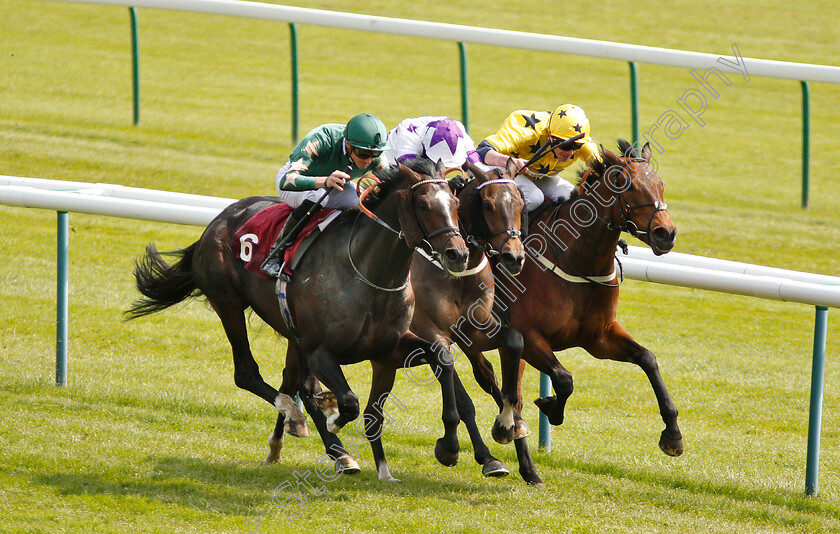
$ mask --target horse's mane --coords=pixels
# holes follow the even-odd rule
[[[587,171],[591,169],[596,174],[600,177],[604,176],[608,167],[604,157],[603,146],[601,146],[600,153],[601,159],[594,159],[590,162],[588,167],[583,169],[579,169],[577,173],[578,179],[576,185],[580,185],[580,180]],[[617,143],[619,151],[619,156],[635,159],[640,157],[632,143],[622,138],[617,138]],[[576,187],[567,203],[573,201],[579,197],[579,189]]]
[[[365,199],[365,207],[369,209],[374,210],[381,202],[395,191],[405,185],[406,178],[400,171],[398,166],[381,169],[376,169],[373,174],[380,182],[377,190],[373,191],[368,198]],[[436,168],[434,163],[430,160],[426,158],[414,158],[416,159],[405,160],[402,164],[417,173],[434,177],[436,174]]]

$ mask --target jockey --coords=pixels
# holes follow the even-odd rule
[[[326,124],[316,127],[305,136],[292,151],[288,161],[277,173],[276,186],[280,199],[295,209],[290,215],[271,252],[261,266],[261,270],[270,276],[277,276],[280,272],[284,247],[278,247],[310,210],[323,207],[343,209],[358,206],[357,184],[351,181],[377,169],[386,167],[386,160],[380,155],[387,147],[387,131],[381,120],[370,114],[364,113],[352,117],[347,124]],[[323,205],[314,206],[328,190],[328,195]]]
[[[575,186],[559,176],[559,172],[580,160],[588,164],[594,159],[600,159],[598,148],[590,136],[590,125],[587,116],[579,106],[564,103],[551,112],[538,112],[527,110],[517,110],[509,115],[498,132],[485,138],[476,148],[484,164],[504,167],[509,159],[513,159],[518,171],[522,169],[536,152],[550,141],[555,144],[584,133],[572,150],[563,150],[558,147],[548,151],[532,163],[527,169],[532,173],[516,176],[515,181],[523,195],[528,212],[534,210],[547,198],[553,201],[568,200]]]
[[[465,168],[467,161],[480,165],[480,157],[471,138],[467,133],[462,123],[445,116],[425,116],[405,119],[389,132],[387,140],[388,148],[383,154],[391,165],[396,165],[410,159],[425,157],[435,162],[441,161],[448,168]]]

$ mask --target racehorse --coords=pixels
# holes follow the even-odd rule
[[[459,218],[470,246],[470,255],[467,269],[460,273],[451,273],[425,254],[415,254],[411,264],[411,284],[417,302],[410,330],[420,337],[432,341],[448,353],[452,343],[456,342],[470,358],[484,351],[506,347],[505,356],[502,360],[502,391],[495,382],[482,381],[482,387],[496,398],[502,412],[497,418],[492,430],[493,438],[507,444],[518,434],[523,435],[529,432],[514,407],[518,401],[519,355],[522,348],[522,338],[518,332],[500,323],[492,311],[494,298],[494,277],[487,256],[495,257],[510,273],[517,274],[524,264],[525,256],[520,236],[525,223],[523,216],[524,202],[513,181],[515,170],[512,161],[504,173],[496,170],[487,173],[472,165],[468,167],[472,180],[459,190]],[[410,366],[418,362],[391,361],[389,366],[382,361],[375,361],[369,400],[364,415],[364,432],[371,445],[379,479],[383,481],[398,482],[390,473],[380,438],[385,415],[380,402],[389,395],[394,383],[396,369]],[[459,415],[466,425],[473,445],[475,458],[485,476],[503,476],[509,473],[501,462],[492,455],[483,441],[475,421],[474,405],[456,374],[455,383]],[[328,435],[323,437],[328,450],[344,447],[336,435]],[[458,457],[441,457],[437,459],[446,465],[454,465]],[[275,436],[283,432],[283,420],[279,416]],[[294,390],[285,383],[286,374],[280,390]]]
[[[138,290],[145,296],[127,311],[129,319],[160,311],[190,297],[205,296],[221,320],[233,351],[235,384],[274,405],[283,417],[282,430],[295,436],[308,434],[305,420],[288,393],[278,392],[264,381],[248,344],[245,312],[249,307],[287,340],[299,366],[301,398],[310,414],[319,410],[315,399],[317,378],[335,394],[338,412],[327,419],[313,417],[320,433],[335,432],[359,415],[359,404],[339,366],[365,360],[406,361],[410,355],[421,353],[442,385],[444,434],[435,448],[445,458],[458,453],[457,427],[459,419],[455,402],[452,359],[408,330],[414,305],[408,282],[410,261],[415,247],[424,246],[445,268],[456,273],[465,270],[469,252],[458,228],[457,202],[441,172],[422,159],[388,171],[379,188],[378,198],[368,203],[369,218],[354,210],[345,212],[327,226],[295,269],[293,278],[284,289],[295,328],[285,322],[273,281],[250,273],[234,254],[231,243],[237,230],[251,217],[278,200],[265,197],[250,197],[229,205],[210,223],[199,240],[188,247],[169,253],[178,259],[170,266],[152,244],[146,247],[146,256],[134,265]],[[329,450],[338,470],[358,471],[358,464],[342,450]],[[278,459],[282,436],[271,435],[269,461]]]
[[[497,264],[497,304],[506,309],[511,327],[522,333],[524,341],[520,378],[526,362],[550,377],[556,395],[534,401],[554,426],[563,423],[565,404],[573,389],[572,375],[556,359],[554,352],[580,346],[596,358],[635,363],[645,372],[653,388],[665,426],[658,444],[667,455],[677,456],[683,453],[683,439],[677,423],[677,410],[666,388],[653,353],[637,343],[616,319],[620,280],[615,267],[615,255],[621,232],[625,231],[647,244],[657,256],[669,252],[675,244],[676,230],[663,199],[664,183],[650,164],[651,146],[645,144],[640,156],[629,142],[618,139],[621,156],[601,147],[603,161],[593,161],[582,175],[579,185],[568,201],[545,210],[533,217],[525,244],[528,260],[517,278],[499,276],[502,267]],[[531,484],[542,483],[529,456],[526,439],[517,439],[515,443],[522,477]],[[478,365],[473,368],[488,380],[494,378],[487,366]],[[521,389],[517,409],[521,411]]]

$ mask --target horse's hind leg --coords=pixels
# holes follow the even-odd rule
[[[642,368],[648,378],[655,393],[665,428],[661,434],[659,445],[662,451],[671,456],[680,456],[684,450],[683,439],[677,422],[678,412],[667,390],[659,370],[655,355],[650,351],[638,344],[618,322],[614,321],[605,331],[603,336],[595,343],[585,347],[595,358],[631,362]]]
[[[232,349],[234,364],[234,381],[237,386],[255,394],[274,406],[279,412],[285,416],[287,432],[295,436],[303,437],[310,433],[303,413],[299,410],[290,396],[276,390],[264,381],[259,371],[259,367],[250,350],[243,306],[238,302],[221,302],[208,294],[208,299],[220,319]]]
[[[269,437],[269,453],[264,462],[267,463],[275,463],[280,461],[281,452],[284,442],[284,432],[288,432],[293,435],[298,436],[301,434],[297,426],[290,425],[290,418],[286,416],[283,412],[279,412],[274,430]],[[289,343],[286,356],[286,364],[282,372],[283,378],[279,391],[280,394],[291,398],[295,395],[299,388],[299,370],[296,345]]]
[[[323,441],[327,456],[335,461],[335,472],[343,474],[356,474],[360,472],[359,464],[343,445],[338,435],[328,430],[326,417],[317,399],[321,392],[317,379],[309,371],[307,365],[300,360],[296,346],[290,343],[287,358],[287,364],[294,362],[299,365],[295,367],[299,381],[298,386],[301,400],[305,408]],[[283,391],[291,391],[286,389],[286,384],[284,380]],[[284,379],[286,375],[284,369]]]
[[[525,333],[525,348],[523,352],[523,358],[539,371],[549,376],[556,395],[543,398],[538,398],[534,402],[542,413],[546,415],[551,425],[559,425],[563,423],[566,402],[573,392],[573,379],[571,373],[563,367],[556,358],[547,341],[538,333],[532,330]]]

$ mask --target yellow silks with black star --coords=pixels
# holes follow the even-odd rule
[[[552,113],[548,111],[541,112],[526,110],[516,110],[508,116],[499,131],[485,139],[489,143],[500,153],[509,156],[529,160],[537,150],[549,140],[549,121],[552,117]],[[530,171],[540,174],[556,174],[578,161],[590,162],[594,158],[599,159],[598,147],[588,134],[578,142],[582,145],[568,161],[558,160],[551,150],[528,167]],[[556,133],[560,129],[574,131],[577,125],[583,133],[588,133],[589,127],[584,114],[577,106],[563,105],[575,108],[581,113],[564,113],[562,117],[558,111],[563,111],[563,106],[556,108],[552,126]],[[582,117],[580,121],[569,120]]]

